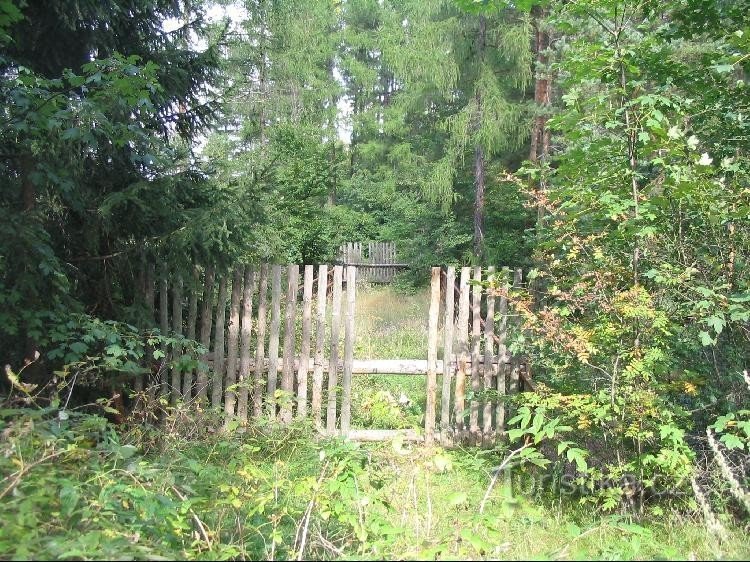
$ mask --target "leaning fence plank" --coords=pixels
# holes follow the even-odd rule
[[[347,287],[347,304],[345,334],[345,346],[344,365],[342,383],[341,434],[346,436],[350,430],[351,420],[351,397],[352,385],[353,357],[355,338],[356,282],[356,274],[357,268],[354,266],[348,266],[346,271]]]
[[[468,342],[469,298],[469,289],[470,267],[462,267],[461,272],[459,288],[460,292],[459,297],[459,310],[457,332],[458,330],[458,357],[456,377],[455,396],[455,404],[454,408],[456,420],[456,430],[461,436],[465,429],[465,390],[467,370],[469,361]]]
[[[154,268],[153,264],[148,264],[145,268],[145,274],[143,290],[143,294],[145,314],[145,319],[144,326],[150,329],[153,325],[154,319]],[[149,388],[149,392],[152,386],[148,379],[148,375],[139,375],[135,380],[135,384],[134,391],[139,392],[144,391],[144,386]],[[139,399],[135,409],[138,410],[143,406]]]
[[[425,440],[427,444],[431,444],[434,438],[436,410],[437,376],[438,319],[439,319],[440,297],[441,267],[433,267],[431,274],[431,290],[428,327],[428,350],[427,359],[428,363],[426,404],[425,415]]]
[[[498,397],[495,416],[496,416],[495,427],[500,435],[504,434],[506,413],[505,396],[507,393],[507,363],[509,359],[506,345],[507,335],[507,301],[508,279],[507,271],[503,268],[498,285],[501,291],[501,295],[499,305],[499,316],[497,340],[498,346],[498,358],[497,377],[496,381]]]
[[[237,395],[235,384],[237,376],[238,349],[240,322],[240,301],[242,293],[243,273],[243,267],[236,267],[233,274],[228,331],[227,358],[226,366],[224,405],[225,417],[225,424],[229,424],[235,414]]]
[[[282,423],[290,423],[292,418],[292,410],[294,398],[294,378],[295,336],[295,328],[297,296],[299,281],[299,266],[295,264],[287,266],[287,285],[285,315],[285,323],[281,388],[284,393],[280,416]]]
[[[221,408],[223,386],[222,385],[224,376],[225,358],[225,335],[226,303],[229,289],[228,284],[228,276],[225,274],[220,278],[216,314],[213,354],[213,368],[211,404],[212,408]]]
[[[182,302],[182,297],[183,281],[181,276],[177,275],[174,280],[172,306],[172,328],[176,336],[183,333],[182,323],[183,319]],[[170,404],[175,405],[181,395],[181,375],[178,367],[172,367],[171,372],[170,395]],[[173,357],[176,361],[182,354],[180,345],[176,343],[173,347]]]
[[[160,292],[159,296],[160,328],[162,336],[167,336],[169,331],[168,310],[168,275],[166,265],[162,269],[159,281]],[[167,393],[168,375],[169,353],[166,344],[162,348],[163,356],[161,365],[159,371],[159,395]]]
[[[473,396],[470,405],[470,430],[472,435],[472,439],[476,440],[479,433],[479,402],[477,398],[480,391],[481,323],[481,303],[482,289],[480,284],[482,276],[480,267],[475,267],[474,272],[474,284],[472,288],[472,324],[471,353],[472,357],[471,376],[471,384]]]
[[[443,372],[441,406],[441,435],[447,435],[451,427],[450,414],[451,382],[452,384],[453,365],[451,361],[453,350],[453,344],[455,316],[455,309],[454,305],[455,299],[455,267],[449,266],[446,271],[445,307],[444,326],[443,359]]]
[[[201,315],[200,340],[201,344],[207,351],[201,358],[201,366],[199,366],[197,373],[197,381],[196,396],[199,401],[205,401],[207,397],[208,379],[208,375],[206,363],[208,350],[210,343],[211,330],[213,317],[213,302],[214,270],[212,267],[208,267],[205,273],[204,288]]]
[[[279,347],[280,316],[281,310],[281,280],[282,270],[279,264],[273,265],[271,274],[272,278],[271,319],[269,343],[268,355],[269,363],[267,387],[267,397],[269,413],[271,417],[275,417],[276,413],[276,393],[278,373]]]
[[[189,295],[188,314],[186,336],[189,340],[196,340],[196,328],[198,304],[198,296],[199,272],[197,267],[193,267],[192,280],[189,289]],[[194,370],[189,368],[183,375],[183,386],[182,390],[183,400],[187,401],[191,398],[192,393]]]
[[[302,321],[302,336],[299,366],[297,374],[297,416],[304,419],[307,415],[308,375],[311,344],[311,323],[314,269],[314,265],[306,265],[304,269],[303,292]]]
[[[487,271],[487,279],[490,283],[486,299],[486,311],[484,329],[484,342],[485,348],[484,353],[483,376],[483,390],[488,391],[495,388],[493,384],[496,373],[494,363],[495,359],[494,350],[495,300],[492,284],[494,280],[495,268],[490,266]],[[492,399],[485,397],[482,415],[483,431],[485,438],[490,436],[493,428],[492,411]]]
[[[316,427],[320,427],[321,423],[322,395],[322,391],[324,366],[324,350],[326,330],[325,324],[327,297],[328,273],[328,265],[320,265],[318,271],[317,298],[316,337],[316,345],[313,376],[312,402],[312,409],[313,419]]]
[[[252,302],[254,290],[255,276],[255,269],[250,266],[244,267],[244,282],[242,304],[240,347],[239,386],[238,392],[237,413],[239,420],[243,423],[247,420],[248,408],[248,400],[250,376],[250,352],[252,328]]]
[[[267,303],[268,281],[268,264],[262,264],[260,268],[259,286],[258,293],[258,305],[255,362],[253,393],[253,415],[256,419],[262,414],[262,408],[263,374],[263,367],[265,352],[265,341],[267,321]]]
[[[337,394],[340,323],[342,288],[342,283],[343,267],[338,265],[334,267],[333,282],[333,289],[331,323],[331,332],[330,355],[328,382],[328,394],[326,427],[328,434],[335,434],[336,426]]]

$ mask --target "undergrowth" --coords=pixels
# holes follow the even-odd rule
[[[527,489],[522,492],[523,470],[492,489],[482,514],[479,508],[499,458],[496,452],[471,449],[447,451],[439,448],[411,447],[399,441],[363,447],[337,439],[317,439],[312,428],[302,422],[283,428],[266,420],[233,432],[197,432],[194,427],[210,425],[211,419],[187,418],[176,408],[156,427],[140,425],[116,429],[100,416],[73,412],[62,421],[53,409],[4,409],[0,420],[0,510],[4,516],[0,535],[0,558],[115,559],[280,559],[401,558],[410,559],[483,558],[738,558],[750,554],[750,546],[743,532],[735,530],[721,543],[708,532],[696,512],[660,512],[634,522],[625,512],[602,517],[576,506],[574,500]]]

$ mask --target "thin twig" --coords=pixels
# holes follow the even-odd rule
[[[521,447],[515,450],[502,462],[500,466],[495,469],[493,477],[484,496],[480,505],[479,513],[482,514],[486,503],[499,475],[508,464],[513,457],[525,449],[531,446],[531,442],[525,444]]]
[[[0,493],[0,500],[17,485],[22,477],[30,470],[34,467],[60,455],[66,451],[61,450],[45,456],[25,466],[14,474],[15,476],[8,486]],[[4,482],[14,475],[10,475],[2,480]]]
[[[191,507],[188,508],[188,509],[200,532],[204,540],[210,549],[212,548],[212,544],[209,537],[205,527],[203,523]],[[171,488],[180,499],[182,501],[186,501],[186,497],[182,495],[178,489],[174,486],[171,486]]]

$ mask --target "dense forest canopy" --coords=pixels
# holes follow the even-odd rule
[[[508,345],[531,364],[538,390],[520,399],[514,439],[555,441],[536,421],[553,417],[576,433],[576,443],[557,439],[551,456],[575,463],[588,490],[583,501],[611,511],[625,493],[595,483],[633,473],[645,488],[689,489],[696,465],[696,439],[710,429],[730,451],[749,451],[748,397],[750,359],[750,0],[281,0],[0,0],[0,361],[9,365],[1,392],[29,395],[31,387],[83,372],[94,389],[123,379],[126,388],[166,348],[196,355],[195,321],[191,338],[160,332],[139,297],[154,263],[187,283],[198,267],[221,275],[237,264],[334,262],[341,243],[374,240],[397,242],[405,285],[426,284],[429,265],[523,267],[527,282],[509,294],[503,286],[483,286],[504,296],[523,329]]]

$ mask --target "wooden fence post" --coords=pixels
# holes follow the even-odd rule
[[[294,388],[295,331],[297,295],[299,280],[299,266],[295,264],[287,266],[287,283],[285,317],[285,323],[281,389],[284,393],[280,410],[280,421],[286,425],[292,421],[292,406],[295,397]]]
[[[213,315],[213,289],[215,276],[213,267],[208,267],[205,272],[204,289],[201,316],[200,341],[202,345],[207,351],[201,358],[202,366],[199,366],[197,374],[197,381],[196,396],[199,401],[206,401],[207,397],[208,381],[208,375],[206,363],[208,350],[210,345],[210,340]]]
[[[475,267],[474,272],[474,284],[472,288],[472,319],[471,384],[473,396],[470,405],[470,429],[472,440],[476,443],[479,437],[479,404],[478,395],[480,391],[481,329],[481,303],[482,289],[480,284],[482,277],[480,267]]]
[[[451,428],[450,409],[452,376],[454,368],[452,362],[455,316],[455,309],[454,305],[455,299],[455,267],[449,266],[446,271],[445,311],[444,322],[443,365],[442,395],[441,398],[441,433],[444,443],[447,443],[447,436]]]
[[[244,273],[244,286],[242,302],[241,334],[240,351],[239,382],[239,388],[237,408],[237,416],[243,424],[247,421],[248,411],[248,399],[250,379],[250,350],[253,319],[252,314],[252,302],[254,290],[255,278],[255,269],[250,266],[246,266]]]
[[[497,384],[498,399],[496,407],[496,428],[500,436],[504,435],[505,427],[506,410],[505,397],[507,393],[508,362],[509,358],[506,345],[507,333],[507,323],[508,319],[507,312],[507,292],[509,287],[507,270],[501,269],[501,285],[502,289],[499,306],[498,347],[498,368],[496,384]]]
[[[235,388],[237,378],[238,358],[238,346],[240,323],[240,302],[242,294],[243,271],[243,267],[235,267],[233,274],[228,331],[228,337],[224,403],[225,419],[225,426],[227,426],[235,415],[235,410],[237,395]]]
[[[328,381],[328,397],[326,426],[328,434],[334,434],[336,429],[337,390],[338,376],[338,371],[340,324],[343,267],[338,265],[334,267],[333,286],[332,312],[331,321],[331,340],[329,370]]]
[[[272,266],[272,288],[271,311],[271,321],[268,353],[269,357],[267,392],[268,408],[270,417],[275,419],[276,411],[276,393],[278,373],[280,320],[281,302],[281,266],[277,264]]]
[[[348,435],[350,429],[351,419],[351,399],[353,364],[353,354],[355,339],[356,283],[356,266],[348,266],[346,271],[347,285],[347,309],[345,329],[345,342],[344,365],[342,383],[341,433],[344,436]]]
[[[212,408],[217,409],[221,407],[222,397],[225,360],[225,332],[226,304],[228,293],[228,283],[226,274],[221,276],[219,283],[219,289],[216,314],[214,341],[214,352],[212,385],[211,404]]]
[[[326,330],[326,311],[327,299],[328,265],[320,265],[318,271],[317,298],[316,337],[316,346],[314,364],[312,398],[312,409],[313,419],[316,427],[320,428],[321,424],[322,396],[323,377],[324,365],[324,350]]]
[[[186,337],[191,340],[196,340],[196,328],[198,303],[199,269],[195,266],[193,268],[189,294],[188,315]],[[194,369],[188,369],[183,375],[183,385],[182,390],[183,400],[187,402],[192,396],[193,381],[194,373]]]
[[[494,350],[495,298],[492,285],[494,279],[495,267],[489,267],[487,271],[487,280],[490,284],[487,294],[486,303],[486,312],[484,329],[484,343],[485,347],[483,371],[483,387],[485,391],[493,390],[494,379],[496,372],[494,363],[495,359]],[[485,397],[483,413],[483,427],[484,439],[488,439],[493,431],[492,415],[493,411],[491,399]]]
[[[308,375],[311,344],[311,323],[314,269],[314,265],[305,265],[304,271],[303,288],[302,325],[302,336],[300,357],[297,375],[297,417],[302,418],[307,416]]]
[[[159,297],[160,327],[161,335],[167,337],[169,332],[168,309],[168,275],[166,265],[163,264],[159,281]],[[169,351],[165,343],[162,347],[162,351],[164,355],[161,366],[159,370],[159,395],[165,394],[167,390],[168,378]]]
[[[425,444],[431,445],[434,441],[436,409],[437,375],[438,320],[439,316],[441,271],[441,267],[433,267],[431,275],[431,291],[428,328],[427,385],[427,391],[425,415]]]
[[[458,351],[459,355],[456,375],[455,398],[455,403],[456,429],[457,433],[463,437],[463,433],[465,429],[464,416],[465,418],[465,389],[469,358],[468,349],[468,333],[469,299],[470,295],[469,290],[470,267],[462,267],[461,272],[459,289],[460,291],[459,297],[458,334]]]
[[[258,295],[258,307],[257,326],[254,379],[253,394],[253,416],[256,418],[260,417],[262,410],[263,371],[264,367],[265,351],[265,341],[267,321],[267,303],[268,281],[268,264],[262,264],[260,267],[260,273]]]
[[[182,324],[183,315],[182,312],[182,294],[183,282],[182,278],[178,273],[173,280],[172,309],[172,324],[175,337],[183,334]],[[181,394],[181,374],[177,366],[171,368],[170,397],[171,406],[175,406]],[[172,354],[173,360],[177,361],[181,355],[181,346],[175,343]]]

